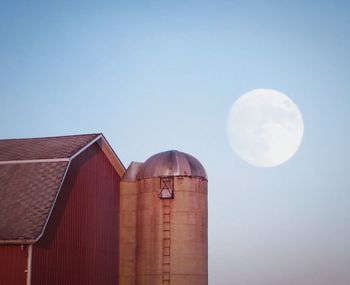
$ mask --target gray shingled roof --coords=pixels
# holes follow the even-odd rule
[[[0,161],[25,160],[48,159],[68,158],[80,150],[84,146],[101,134],[86,134],[84,135],[61,136],[55,137],[21,139],[10,139],[0,140]]]
[[[30,243],[35,241],[43,231],[68,166],[68,159],[97,138],[101,134],[91,134],[87,135],[82,135],[42,138],[0,140],[0,243],[12,243],[17,242]]]

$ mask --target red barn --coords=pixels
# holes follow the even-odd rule
[[[126,170],[102,134],[83,135],[27,139],[0,140],[0,285],[19,285],[30,284],[34,285],[77,284],[118,284],[119,186],[121,178]]]

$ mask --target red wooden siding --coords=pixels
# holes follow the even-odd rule
[[[118,244],[119,218],[118,214],[119,200],[119,188],[120,178],[100,148],[94,144],[73,160],[62,188],[46,230],[42,238],[33,247],[32,270],[32,285],[71,285],[85,285],[118,284]]]
[[[25,285],[27,276],[26,270],[27,268],[27,246],[22,247],[19,245],[0,245],[0,285]]]

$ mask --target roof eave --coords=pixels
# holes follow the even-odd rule
[[[0,245],[4,245],[8,244],[10,245],[13,244],[11,245],[29,244],[33,244],[38,240],[32,239],[20,239],[16,240],[0,240]]]
[[[109,161],[120,177],[123,177],[126,171],[126,169],[125,167],[106,139],[102,133],[98,138],[97,143],[108,159]]]

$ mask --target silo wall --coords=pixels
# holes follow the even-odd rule
[[[135,274],[136,270],[136,249],[137,243],[136,234],[137,204],[138,186],[137,182],[126,182],[122,181],[120,184],[120,216],[119,247],[119,285],[136,285],[136,278]]]
[[[139,190],[137,198],[137,211],[136,234],[137,245],[136,252],[136,285],[208,285],[208,237],[207,233],[208,225],[207,202],[207,181],[201,178],[181,176],[182,177],[174,177],[174,199],[160,199],[158,195],[160,190],[160,177],[139,180]]]
[[[163,212],[162,205],[163,201],[158,198],[159,188],[159,178],[153,178],[149,179],[143,179],[139,181],[139,186],[137,220],[137,229],[136,233],[137,239],[136,264],[136,285],[162,285],[162,247],[163,238],[162,229],[163,231],[162,222],[163,224],[162,216]]]

